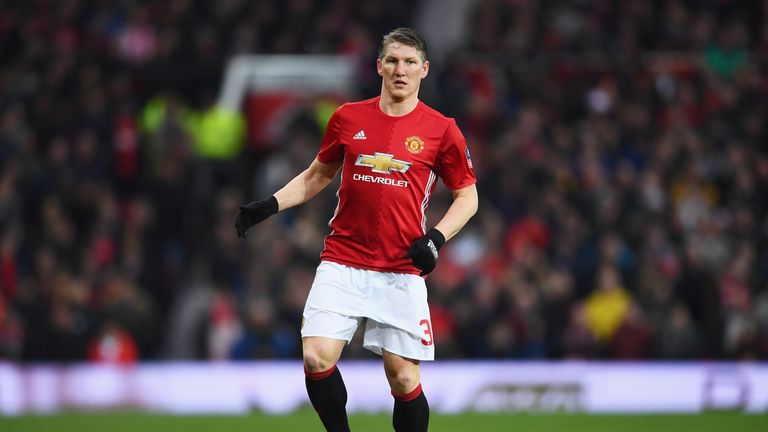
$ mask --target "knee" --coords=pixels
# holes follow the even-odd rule
[[[420,381],[420,374],[418,373],[418,369],[407,367],[398,368],[388,373],[388,379],[392,392],[399,394],[403,394],[411,392],[415,388],[417,387]]]
[[[310,344],[306,344],[303,348],[303,357],[304,367],[310,372],[314,373],[327,371],[335,365],[336,359],[331,355],[326,355],[322,349]]]

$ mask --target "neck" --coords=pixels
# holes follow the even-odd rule
[[[390,95],[382,92],[379,103],[380,110],[390,116],[395,116],[395,117],[407,115],[415,109],[418,104],[419,100],[415,94],[411,97],[400,100],[395,99]]]

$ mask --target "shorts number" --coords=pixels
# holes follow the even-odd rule
[[[424,319],[420,321],[420,325],[425,327],[424,334],[428,336],[428,339],[422,339],[422,344],[426,346],[431,346],[433,343],[433,339],[431,327],[429,320],[425,319]]]

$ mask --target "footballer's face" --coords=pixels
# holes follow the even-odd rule
[[[398,101],[406,100],[412,97],[417,97],[421,79],[427,76],[429,68],[429,61],[423,61],[417,49],[397,42],[392,42],[386,46],[384,57],[377,59],[377,70],[382,79],[382,93],[387,93],[393,100]]]

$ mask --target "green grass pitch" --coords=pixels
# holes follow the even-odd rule
[[[452,416],[432,414],[429,431],[438,432],[484,432],[488,431],[539,432],[657,432],[671,431],[716,432],[768,432],[768,415],[747,415],[736,413],[711,413],[699,415],[597,415],[575,414],[484,414],[468,413]],[[312,411],[303,410],[291,415],[281,416],[271,416],[256,414],[245,416],[178,416],[109,412],[93,414],[74,413],[40,416],[0,417],[0,431],[7,432],[210,432],[218,431],[237,432],[322,432],[322,427]],[[355,415],[350,418],[351,430],[358,432],[392,431],[389,414],[374,415]]]

